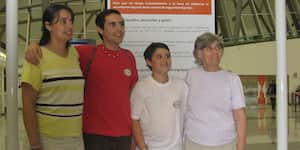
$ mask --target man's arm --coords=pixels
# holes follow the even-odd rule
[[[40,58],[42,58],[42,52],[40,46],[36,43],[30,43],[30,44],[26,50],[24,56],[25,54],[25,59],[30,63],[36,65],[40,64],[39,63]]]
[[[23,108],[23,117],[25,128],[27,132],[28,137],[31,147],[37,150],[41,150],[42,149],[40,143],[40,137],[38,129],[37,114],[36,116],[35,105],[36,107],[35,103],[38,93],[31,85],[26,83],[22,83],[22,90]]]
[[[237,132],[237,150],[245,150],[246,141],[247,131],[247,118],[245,108],[241,108],[239,109],[233,110],[235,123],[236,124]]]

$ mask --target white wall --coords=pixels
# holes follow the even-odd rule
[[[276,75],[276,42],[264,42],[262,43],[256,43],[252,44],[242,45],[231,47],[226,47],[224,51],[224,55],[222,60],[221,65],[224,69],[229,70],[240,75]],[[293,39],[287,41],[287,66],[289,78],[289,92],[294,91],[298,84],[299,86],[300,84],[300,39]]]

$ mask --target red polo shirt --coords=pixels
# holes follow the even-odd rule
[[[103,135],[108,136],[127,136],[131,135],[130,98],[130,92],[138,78],[135,60],[133,54],[129,50],[121,49],[117,51],[106,49],[101,43],[97,48],[94,58],[90,67],[88,78],[86,81],[86,85],[84,101],[83,122],[83,129],[84,133]],[[93,48],[92,46],[83,45],[76,47],[79,53],[80,57],[81,69],[84,71]]]

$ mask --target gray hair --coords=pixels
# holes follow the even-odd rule
[[[203,50],[203,49],[208,47],[211,46],[212,43],[216,41],[220,44],[220,45],[223,50],[223,44],[221,40],[218,36],[214,34],[209,32],[206,32],[197,37],[194,43],[194,47],[193,54],[195,59],[195,63],[197,64],[201,64],[201,59],[200,61],[198,57],[197,59],[197,53],[199,50]]]

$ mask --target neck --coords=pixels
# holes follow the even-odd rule
[[[218,66],[209,66],[203,65],[203,69],[208,72],[216,72],[220,70],[222,69]]]
[[[165,83],[169,81],[169,78],[167,73],[162,74],[156,73],[152,73],[152,76],[154,80],[160,83]]]
[[[53,40],[52,40],[46,45],[44,46],[46,47],[51,51],[52,51],[57,54],[64,57],[67,56],[68,52],[68,50],[66,46],[66,42],[57,42]]]
[[[116,50],[114,51],[120,50],[120,46],[115,44],[113,44],[103,41],[103,43],[104,47],[111,50]]]

